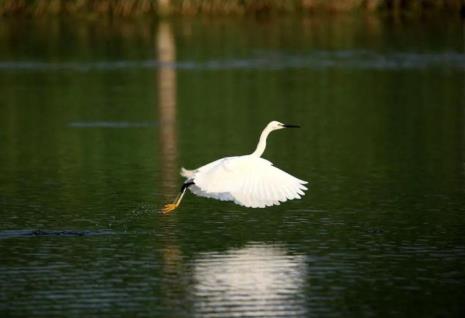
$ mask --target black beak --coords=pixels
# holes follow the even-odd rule
[[[286,124],[282,125],[286,128],[300,128],[300,126],[298,125]]]

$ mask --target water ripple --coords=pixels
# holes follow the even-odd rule
[[[132,122],[122,121],[118,122],[114,121],[81,121],[79,122],[72,122],[68,124],[69,127],[76,128],[136,128],[155,127],[157,123],[153,122]]]
[[[392,52],[382,53],[366,50],[354,50],[324,51],[318,50],[303,54],[292,54],[268,51],[264,52],[257,52],[251,56],[243,58],[225,59],[213,59],[202,61],[183,60],[172,63],[168,63],[153,59],[133,61],[129,60],[82,62],[54,62],[32,61],[6,61],[0,62],[0,71],[74,71],[78,72],[99,71],[108,71],[132,69],[156,69],[165,68],[191,70],[217,70],[240,69],[266,69],[270,70],[291,69],[321,69],[336,68],[341,69],[406,70],[437,68],[455,69],[461,71],[465,70],[465,55],[455,51],[420,53],[416,52]]]
[[[87,236],[106,235],[110,235],[114,233],[110,230],[106,229],[100,230],[41,230],[6,230],[0,231],[0,240],[5,239],[23,237],[78,237]]]

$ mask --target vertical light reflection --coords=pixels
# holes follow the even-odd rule
[[[156,49],[160,66],[158,70],[157,80],[159,118],[159,137],[160,153],[161,189],[165,200],[172,200],[176,192],[178,176],[178,166],[177,161],[178,157],[177,148],[176,119],[176,96],[177,92],[176,79],[176,72],[174,66],[176,59],[176,52],[175,41],[172,26],[168,21],[160,21],[158,25],[156,44]],[[183,272],[182,253],[177,242],[176,235],[173,235],[173,228],[176,224],[171,223],[169,217],[164,219],[165,222],[162,228],[164,232],[162,255],[163,263],[163,279],[170,283],[164,285],[162,289],[165,296],[162,301],[162,306],[169,308],[176,308],[179,297],[179,290],[183,290],[178,286],[176,277]]]
[[[159,98],[158,102],[160,123],[159,127],[160,145],[160,153],[162,189],[163,193],[172,195],[173,191],[169,191],[176,187],[177,173],[177,146],[176,123],[176,72],[173,66],[176,59],[176,51],[174,37],[171,25],[166,21],[161,21],[158,26],[157,43],[158,60],[160,61],[161,66],[158,71],[158,94]]]
[[[285,248],[267,245],[250,245],[243,248],[232,250],[222,253],[203,253],[196,260],[194,266],[194,277],[196,284],[194,290],[194,306],[195,314],[199,316],[227,317],[234,316],[255,316],[259,317],[272,316],[303,316],[306,312],[304,287],[307,275],[304,255],[290,255]]]
[[[463,111],[465,108],[465,90],[462,90],[462,168],[463,168],[462,173],[465,177],[465,129],[465,125],[463,125],[464,122],[465,124],[465,111]],[[465,22],[463,19],[462,22],[462,31],[463,49],[463,53],[465,53]]]

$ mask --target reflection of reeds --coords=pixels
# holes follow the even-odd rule
[[[157,46],[158,60],[164,64],[158,71],[158,86],[157,88],[159,96],[158,104],[160,120],[160,147],[161,161],[162,181],[165,192],[169,193],[172,188],[176,186],[177,176],[177,146],[176,123],[176,70],[171,66],[176,60],[176,50],[174,37],[171,26],[167,21],[161,21],[158,26],[157,41]]]
[[[121,16],[148,14],[166,14],[170,13],[184,15],[213,14],[231,14],[236,15],[246,14],[269,13],[274,12],[278,13],[333,12],[342,12],[358,10],[382,10],[396,13],[404,11],[418,13],[429,11],[453,11],[457,12],[465,10],[465,3],[461,0],[413,0],[409,1],[401,0],[279,0],[251,0],[247,1],[241,0],[28,0],[0,0],[0,15],[28,14],[33,15],[58,14],[109,14]]]

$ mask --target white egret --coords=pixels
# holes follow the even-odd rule
[[[169,213],[178,207],[187,189],[196,195],[204,197],[218,199],[224,201],[232,201],[239,205],[252,208],[262,208],[279,204],[288,200],[299,199],[304,195],[306,181],[301,180],[273,166],[271,162],[261,157],[266,147],[267,137],[272,131],[287,128],[299,128],[295,125],[283,124],[277,121],[271,121],[262,132],[256,149],[252,154],[219,159],[194,170],[181,169],[181,175],[187,179],[183,184],[180,192],[173,203],[165,205],[161,212]]]

